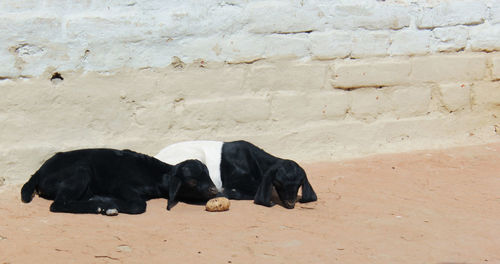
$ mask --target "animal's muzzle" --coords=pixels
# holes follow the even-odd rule
[[[211,198],[215,197],[217,195],[218,191],[216,187],[209,187],[208,189],[208,193]]]
[[[290,200],[287,200],[283,201],[283,206],[288,209],[293,209],[295,205],[295,201]]]

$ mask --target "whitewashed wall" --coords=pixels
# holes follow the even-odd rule
[[[80,69],[90,71],[110,71],[124,67],[139,68],[168,66],[175,56],[187,64],[197,60],[238,63],[270,58],[330,59],[341,58],[361,58],[377,56],[420,55],[439,52],[472,51],[492,51],[500,49],[500,0],[412,1],[407,0],[391,1],[359,0],[327,1],[323,0],[301,1],[197,1],[191,0],[169,1],[151,0],[147,1],[55,0],[1,0],[0,8],[0,77],[7,78],[38,76],[48,69],[63,71]]]

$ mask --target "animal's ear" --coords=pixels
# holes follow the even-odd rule
[[[181,186],[182,182],[178,176],[174,173],[170,178],[169,180],[168,187],[169,196],[168,199],[167,210],[169,210],[174,206],[178,203],[177,202],[176,197]]]
[[[309,182],[306,176],[302,185],[302,197],[300,201],[301,203],[305,203],[315,201],[317,200],[317,196],[315,192]]]
[[[269,207],[270,207],[274,204],[271,203],[272,189],[273,186],[272,183],[275,177],[277,170],[276,168],[270,168],[264,175],[255,195],[254,199],[254,203],[256,204],[263,205]]]

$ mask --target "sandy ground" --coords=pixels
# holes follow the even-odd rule
[[[436,151],[424,151],[393,155],[379,155],[361,159],[329,163],[303,164],[319,197],[318,203],[299,204],[291,211],[279,206],[269,208],[254,205],[251,201],[232,201],[230,211],[218,213],[205,212],[203,206],[180,203],[170,211],[165,211],[166,199],[149,200],[147,212],[141,215],[120,215],[116,216],[56,214],[48,211],[49,201],[37,197],[29,204],[22,204],[19,197],[20,186],[4,186],[0,196],[0,263],[246,263],[487,263],[500,263],[500,144],[487,145]]]

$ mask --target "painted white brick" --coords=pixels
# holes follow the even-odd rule
[[[500,0],[493,0],[492,2],[491,0],[490,13],[490,23],[495,24],[496,24],[500,23]]]
[[[492,25],[488,24],[484,24],[479,26],[473,27],[470,30],[470,41],[469,41],[472,51],[491,51],[500,50],[500,24]]]
[[[431,28],[447,26],[462,25],[468,25],[481,24],[486,20],[488,13],[487,7],[484,1],[476,1],[468,0],[466,1],[442,1],[436,6],[428,8],[424,8],[422,12],[418,15],[417,24],[418,28]]]
[[[77,39],[84,43],[90,41],[98,42],[99,41],[106,42],[110,41],[135,42],[148,38],[151,38],[153,32],[149,29],[149,25],[138,21],[138,19],[131,16],[122,16],[120,17],[111,17],[107,18],[101,17],[81,17],[69,19],[66,24],[66,34],[69,39]]]
[[[92,0],[67,1],[54,0],[46,0],[41,2],[40,9],[36,10],[48,14],[54,14],[58,16],[67,16],[69,15],[85,13],[93,10],[92,5]],[[108,5],[109,7],[109,2]]]
[[[352,48],[351,58],[358,58],[374,56],[382,56],[387,55],[387,50],[390,44],[390,36],[388,32],[382,31],[367,31],[361,30],[353,33]]]
[[[242,33],[238,33],[230,36],[219,41],[212,43],[211,47],[215,54],[220,56],[221,60],[233,63],[249,62],[264,58],[264,53],[266,49],[266,43],[257,35],[250,35]]]
[[[438,51],[457,51],[465,49],[467,43],[468,35],[468,27],[462,26],[458,26],[454,27],[450,27],[436,28],[432,31],[435,37],[438,41],[436,47]]]
[[[310,43],[307,34],[296,34],[286,35],[276,34],[259,36],[257,35],[249,35],[239,34],[223,41],[219,46],[218,41],[211,46],[212,51],[220,52],[220,58],[224,58],[224,61],[232,63],[251,62],[258,59],[275,57],[282,58],[297,58],[307,56],[309,55]]]
[[[264,57],[271,58],[271,57],[286,58],[299,58],[309,56],[310,44],[307,34],[302,33],[300,34],[283,35],[277,34],[270,35],[263,38],[266,45],[264,53]]]
[[[38,46],[29,44],[25,45],[23,44],[18,46],[15,52],[16,60],[16,67],[18,67],[21,75],[30,76],[38,76],[44,73],[49,67],[56,68],[61,64],[65,62],[63,57],[59,57],[63,54],[56,51],[64,51],[65,47],[61,45],[55,45],[53,44],[49,46]]]
[[[420,55],[425,54],[430,52],[430,45],[432,37],[432,33],[429,31],[420,31],[406,30],[402,30],[393,33],[391,37],[391,45],[389,48],[389,53],[392,55]]]
[[[355,30],[359,28],[372,30],[389,29],[400,29],[404,27],[408,27],[411,19],[408,6],[404,6],[400,5],[381,2],[376,2],[358,1],[358,3],[350,1],[334,5],[330,2],[321,7],[326,16],[326,20],[336,29],[350,29]]]
[[[230,2],[210,1],[195,2],[191,1],[163,1],[159,0],[143,1],[114,1],[92,1],[91,12],[85,12],[79,16],[98,17],[109,19],[116,17],[130,17],[129,20],[143,24],[151,24],[149,30],[158,31],[155,35],[162,37],[195,36],[207,36],[221,32],[226,34],[233,33],[241,29],[245,23],[242,14],[243,9],[239,3],[234,4]]]
[[[0,47],[2,47],[0,52],[2,61],[0,68],[2,68],[1,72],[3,77],[36,76],[43,74],[48,67],[57,68],[61,65],[68,63],[69,58],[65,55],[67,50],[66,46],[58,43],[48,41],[44,43],[33,41],[21,41],[17,42],[11,41],[1,41]]]
[[[0,33],[3,41],[10,41],[12,46],[14,46],[18,44],[27,43],[39,45],[45,45],[49,43],[62,41],[62,35],[61,22],[58,18],[52,17],[22,16],[9,14],[11,15],[0,16]]]
[[[319,10],[313,6],[303,6],[287,1],[255,1],[248,4],[244,10],[244,14],[248,23],[247,27],[250,32],[262,34],[265,33],[285,33],[311,31],[317,29],[317,24],[319,20]]]
[[[93,0],[71,1],[48,0],[44,1],[22,0],[0,0],[0,23],[1,47],[5,47],[4,54],[13,54],[0,57],[0,65],[12,65],[13,60],[18,70],[2,70],[4,74],[31,75],[43,74],[47,69],[112,71],[122,67],[140,68],[149,67],[167,67],[175,55],[187,64],[199,60],[234,63],[249,63],[263,59],[312,59],[360,58],[391,55],[421,55],[431,52],[468,50],[477,51],[492,51],[499,50],[500,23],[499,0],[423,1],[374,1],[370,0],[338,1],[317,0],[312,2],[296,0],[292,1],[227,1],[209,0],[200,2],[192,0],[167,2],[159,0],[144,1],[128,0],[97,1]],[[410,21],[415,21],[424,31],[410,27]],[[25,44],[22,56],[13,51]]]
[[[248,23],[245,19],[243,13],[243,8],[236,4],[232,5],[228,2],[212,1],[205,1],[193,3],[192,1],[156,1],[147,1],[140,4],[147,7],[140,7],[134,14],[140,13],[146,11],[146,13],[140,17],[155,26],[154,28],[158,28],[160,36],[174,37],[185,36],[193,36],[204,37],[216,34],[232,34],[238,32]]]
[[[102,41],[85,44],[85,48],[89,51],[86,56],[83,47],[80,51],[81,56],[86,58],[82,58],[82,65],[86,70],[95,71],[104,71],[116,69],[129,66],[137,53],[134,52],[134,46],[129,44],[117,41],[110,41],[108,42]]]
[[[470,84],[460,83],[448,83],[446,84],[440,84],[439,89],[441,97],[443,104],[447,111],[453,112],[463,110],[470,109],[471,94],[470,89]]]
[[[0,49],[0,58],[2,59],[2,63],[0,63],[0,78],[15,76],[19,76],[19,69],[15,67],[16,61],[15,57],[9,50],[7,46],[6,48],[3,44]]]
[[[7,0],[2,0],[4,1],[0,1],[0,14],[24,13],[28,12],[32,12],[40,9],[43,3],[42,1],[34,0],[25,0],[21,1]]]
[[[101,40],[84,44],[76,42],[71,47],[70,53],[74,61],[78,61],[78,66],[87,70],[102,71],[124,67],[138,68],[151,67],[166,67],[170,65],[174,56],[179,58],[185,63],[191,63],[196,60],[213,61],[221,60],[217,54],[222,55],[214,50],[217,45],[218,38],[212,37],[207,38],[184,38],[178,41],[150,40],[144,40],[137,42],[127,42],[110,40],[108,41]]]
[[[219,37],[215,36],[211,36],[207,37],[185,37],[178,41],[174,41],[171,43],[167,43],[167,45],[164,45],[160,42],[158,46],[159,49],[165,49],[165,46],[169,46],[165,53],[170,53],[174,56],[181,58],[183,62],[187,63],[191,63],[195,60],[199,59],[207,61],[220,61],[220,55],[217,51],[216,43],[219,41]],[[148,50],[149,48],[145,49]]]
[[[311,42],[311,50],[313,58],[320,59],[346,58],[351,52],[352,40],[351,33],[343,31],[329,31],[325,32],[314,32],[309,35]]]

